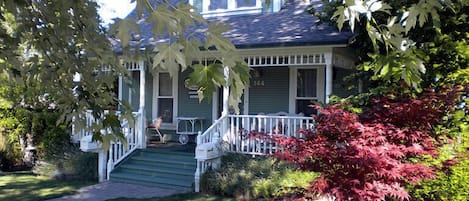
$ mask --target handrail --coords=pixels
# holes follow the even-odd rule
[[[219,135],[222,135],[222,130],[221,126],[222,122],[226,120],[228,116],[225,116],[221,117],[217,120],[207,129],[206,129],[204,133],[198,135],[197,138],[197,145],[205,143],[211,142],[211,141],[213,137],[213,133],[214,135],[217,131],[220,132]]]
[[[129,122],[123,122],[121,125],[121,130],[123,133],[127,142],[126,147],[120,140],[116,141],[111,141],[109,149],[109,156],[107,164],[107,179],[109,179],[110,174],[117,164],[118,164],[131,154],[137,149],[143,145],[139,144],[142,142],[141,137],[143,137],[143,133],[142,128],[138,127],[143,119],[142,117],[142,113],[138,112],[133,112],[133,117],[136,119],[134,128],[130,127]]]
[[[131,127],[128,121],[123,121],[121,124],[121,131],[124,135],[126,142],[124,147],[124,143],[119,140],[115,141],[113,139],[110,143],[109,150],[104,150],[108,153],[103,154],[99,160],[103,160],[103,165],[99,171],[99,172],[103,172],[102,178],[106,178],[109,179],[109,175],[116,165],[118,164],[138,148],[143,147],[144,130],[138,125],[142,125],[143,118],[141,112],[132,112],[132,115],[135,120],[135,126]],[[93,133],[89,130],[94,123],[99,123],[100,119],[93,116],[91,110],[86,110],[83,115],[85,124],[85,128],[78,130],[72,125],[72,131],[73,137],[72,137],[75,141],[80,139],[85,136],[91,135]],[[121,115],[120,111],[113,111],[117,115]],[[104,111],[104,115],[109,113],[111,111]],[[107,162],[107,169],[105,166]]]
[[[197,139],[197,144],[196,151],[200,145],[207,143],[213,143],[215,138],[221,139],[220,138],[227,130],[227,122],[228,116],[224,115],[217,120],[203,133],[199,132]],[[202,174],[203,174],[211,167],[217,166],[217,164],[220,164],[220,160],[222,153],[222,149],[218,155],[210,159],[202,159],[197,156],[197,150],[196,153],[197,167],[194,176],[195,188],[195,192],[200,192],[200,178]]]

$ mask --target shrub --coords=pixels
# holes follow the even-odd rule
[[[18,119],[12,115],[12,111],[1,109],[0,112],[0,170],[11,170],[15,166],[22,162],[23,155],[21,150],[20,141],[20,135],[23,130]]]
[[[273,172],[270,178],[262,178],[258,180],[254,181],[253,196],[266,198],[279,197],[291,195],[295,196],[297,194],[305,194],[304,190],[307,189],[318,175],[317,173],[311,172],[307,172],[291,169],[293,168],[288,168],[278,171],[273,171]]]
[[[97,162],[98,158],[96,153],[86,153],[81,151],[77,148],[72,146],[65,152],[63,157],[58,159],[52,160],[42,160],[34,167],[33,172],[36,174],[58,179],[72,180],[97,181],[98,177],[97,166]]]
[[[285,148],[285,152],[276,152],[276,158],[296,164],[298,168],[307,171],[319,172],[320,176],[313,183],[308,193],[318,193],[334,197],[338,200],[383,200],[389,198],[404,200],[411,198],[405,188],[408,183],[417,183],[423,179],[434,178],[436,169],[420,160],[426,156],[438,156],[438,148],[443,144],[440,139],[452,136],[444,133],[438,133],[434,132],[434,125],[442,124],[445,114],[453,113],[462,93],[467,94],[469,89],[465,87],[456,87],[449,89],[443,89],[438,92],[428,92],[417,98],[411,98],[401,94],[376,99],[371,107],[364,110],[360,116],[344,110],[341,105],[334,105],[323,108],[318,107],[320,115],[316,117],[317,125],[315,130],[301,130],[305,137],[301,139],[290,137],[275,136],[273,140]],[[266,133],[250,133],[255,137],[262,137]]]
[[[314,178],[314,173],[305,173],[293,170],[291,166],[286,163],[277,163],[274,158],[266,157],[259,157],[253,158],[249,155],[235,154],[229,154],[222,157],[222,168],[215,170],[210,170],[202,176],[201,187],[203,192],[213,194],[224,196],[235,197],[238,199],[247,200],[255,199],[261,197],[269,198],[282,196],[290,194],[295,194],[299,191],[302,191],[308,186],[304,183],[310,183]],[[278,186],[274,186],[278,182],[282,183]]]
[[[447,167],[443,167],[442,171],[437,173],[437,178],[435,179],[424,181],[415,186],[410,188],[410,192],[414,200],[418,200],[425,201],[423,200],[446,201],[465,201],[469,200],[469,157],[466,157],[460,161],[454,159],[446,162],[447,163],[458,163],[455,165]]]

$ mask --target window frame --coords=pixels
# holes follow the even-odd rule
[[[161,96],[159,95],[160,89],[159,82],[160,78],[160,74],[167,73],[169,74],[169,71],[159,70],[157,72],[153,74],[153,90],[152,111],[152,120],[158,118],[159,108],[159,99],[166,98],[172,98],[173,100],[172,108],[173,112],[172,117],[172,123],[164,123],[166,122],[161,123],[161,128],[163,129],[167,129],[172,130],[176,129],[176,119],[178,112],[177,108],[178,104],[178,74],[174,75],[171,77],[172,81],[172,92],[171,96]]]
[[[296,113],[297,101],[300,100],[315,100],[319,102],[324,102],[325,100],[325,66],[323,65],[316,65],[314,66],[306,66],[290,67],[290,88],[289,97],[290,95],[289,104],[289,113]],[[298,97],[297,74],[299,69],[315,69],[316,71],[316,96],[314,97]]]
[[[254,0],[256,1],[256,5],[252,7],[239,7],[239,9],[236,5],[236,0],[226,0],[227,2],[227,9],[223,9],[209,10],[209,8],[210,0],[202,0],[202,8],[201,15],[205,17],[215,17],[232,15],[243,14],[252,14],[261,13],[262,11],[262,0]]]

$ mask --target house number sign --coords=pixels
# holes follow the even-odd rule
[[[256,80],[254,81],[253,82],[253,86],[264,86],[264,80]]]

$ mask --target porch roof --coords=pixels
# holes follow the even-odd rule
[[[340,45],[347,44],[349,39],[353,34],[350,32],[339,32],[336,27],[326,23],[320,24],[315,23],[319,20],[307,12],[306,10],[310,4],[316,9],[320,9],[323,5],[322,0],[311,0],[311,4],[304,3],[304,0],[288,0],[279,12],[244,15],[234,15],[228,16],[207,18],[208,21],[222,22],[232,27],[229,31],[225,33],[226,37],[230,38],[234,45],[238,48],[271,47],[294,46],[321,45]],[[167,38],[159,36],[155,37],[152,32],[153,24],[144,22],[140,22],[141,32],[137,39],[130,44],[141,47],[152,46],[162,42],[167,42]],[[195,26],[192,31],[203,33],[206,27],[200,26]],[[119,41],[112,39],[116,51],[121,52]],[[135,10],[126,18],[136,18],[136,11]],[[171,0],[171,2],[179,2],[176,0]]]

